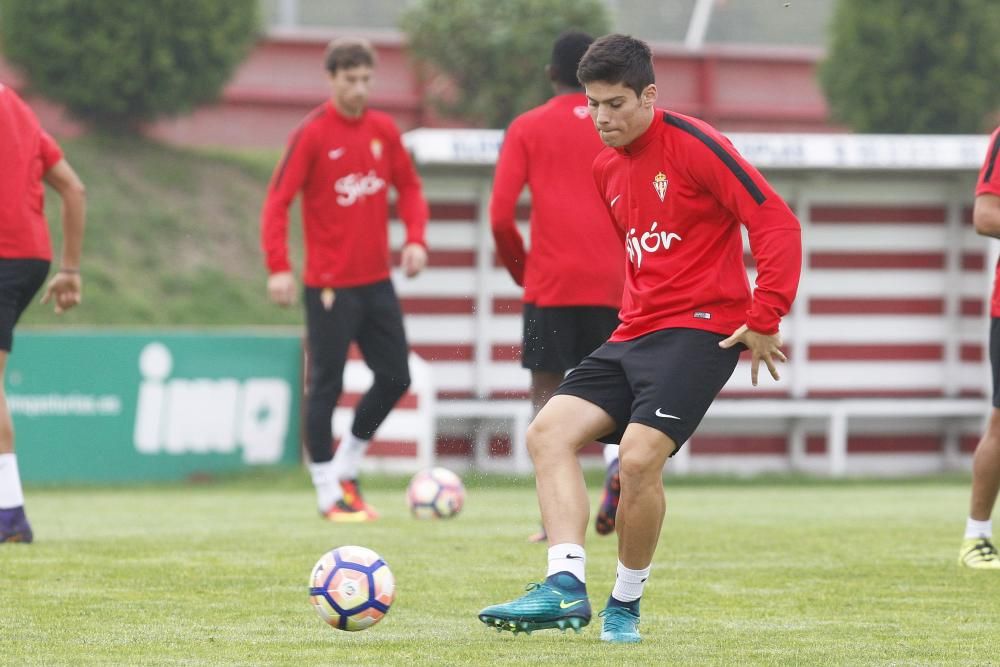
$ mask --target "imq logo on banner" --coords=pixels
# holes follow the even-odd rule
[[[103,334],[20,334],[8,363],[7,392],[18,435],[19,462],[25,480],[42,481],[76,480],[81,481],[171,479],[265,464],[298,462],[299,442],[299,389],[301,385],[301,343],[297,336],[241,336],[191,332],[155,335]]]
[[[230,453],[240,449],[244,462],[250,464],[275,463],[281,459],[288,428],[293,389],[286,379],[257,377],[240,381],[234,378],[172,378],[173,357],[167,345],[154,341],[143,348],[139,360],[142,381],[139,387],[135,421],[134,442],[136,449],[143,454]]]

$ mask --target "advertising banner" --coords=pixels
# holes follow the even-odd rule
[[[298,462],[302,352],[299,336],[205,332],[135,333],[59,333],[19,332],[7,366],[5,387],[15,427],[19,468],[25,482],[170,480],[261,465]]]

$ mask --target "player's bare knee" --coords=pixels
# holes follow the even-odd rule
[[[654,468],[648,457],[634,456],[620,456],[619,461],[619,472],[621,483],[623,489],[628,488],[635,489],[650,483],[650,480],[655,480],[659,478],[659,474]]]
[[[640,444],[629,447],[622,446],[619,453],[619,473],[623,489],[627,485],[632,488],[647,485],[657,485],[662,483],[662,472],[666,457],[665,453],[660,446],[648,446]]]
[[[571,451],[565,437],[560,437],[561,430],[553,420],[548,420],[543,417],[534,419],[528,427],[526,442],[528,451],[533,461],[537,461],[548,455],[558,455],[564,450]]]

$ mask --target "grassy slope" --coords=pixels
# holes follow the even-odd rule
[[[271,168],[279,154],[215,155],[175,149],[137,140],[92,136],[63,143],[66,154],[88,187],[88,225],[85,241],[83,306],[60,318],[36,303],[24,314],[23,325],[49,325],[53,324],[150,325],[293,324],[301,321],[300,309],[281,311],[267,303],[265,289],[266,276],[258,241],[259,212]],[[47,196],[47,208],[57,260],[60,246],[59,198],[51,190]]]
[[[1000,576],[959,570],[955,563],[968,487],[953,480],[855,484],[668,482],[669,514],[643,605],[643,645],[611,648],[598,642],[598,619],[579,636],[544,631],[527,637],[486,631],[474,617],[481,606],[512,597],[544,570],[544,548],[524,541],[536,522],[536,505],[529,483],[495,486],[473,483],[462,516],[447,522],[416,522],[404,511],[402,479],[373,484],[370,496],[384,517],[372,525],[327,525],[312,514],[312,495],[304,475],[283,473],[256,480],[205,485],[106,489],[29,488],[29,506],[38,537],[37,544],[0,546],[1,661],[19,665],[176,664],[360,665],[661,664],[979,664],[995,660],[1000,643]],[[306,581],[313,563],[327,548],[358,543],[379,550],[396,574],[399,594],[391,613],[380,625],[359,634],[340,633],[324,627],[307,604]],[[614,540],[588,536],[588,584],[597,611],[610,589],[615,561]]]

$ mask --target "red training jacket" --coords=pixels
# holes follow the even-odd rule
[[[624,278],[622,269],[623,253],[601,197],[593,185],[591,167],[603,144],[588,113],[586,96],[581,92],[555,96],[546,103],[517,117],[508,128],[498,160],[490,206],[491,223],[498,254],[517,284],[524,286],[523,301],[540,306],[620,306]],[[525,183],[531,191],[530,255],[515,222],[516,204]]]
[[[1000,166],[998,158],[1000,151],[1000,126],[992,134],[987,154],[980,172],[975,191],[975,195],[990,194],[1000,196]],[[1000,317],[1000,262],[998,262],[996,269],[993,292],[991,302],[991,317]]]
[[[690,117],[656,108],[650,128],[625,148],[607,148],[594,160],[593,175],[627,248],[626,284],[620,316],[621,324],[609,340],[622,342],[665,328],[695,328],[728,335],[744,324],[761,334],[774,334],[795,297],[801,268],[800,228],[797,219],[758,171],[739,155],[728,139],[708,124]],[[744,262],[740,225],[746,226],[758,273],[752,297]]]
[[[311,287],[348,287],[374,283],[389,278],[390,264],[388,225],[389,208],[387,190],[390,183],[396,190],[398,211],[407,229],[406,243],[424,243],[428,208],[422,193],[420,180],[401,141],[400,134],[390,116],[382,112],[367,110],[357,119],[343,116],[329,100],[309,114],[291,137],[284,156],[274,172],[263,207],[261,240],[268,270],[272,273],[291,270],[287,244],[288,207],[301,190],[305,249],[304,284]]]
[[[51,247],[48,227],[44,212],[44,174],[62,159],[63,155],[58,145],[40,126],[35,114],[10,88],[0,84],[0,258],[15,259],[38,259],[51,260]]]

